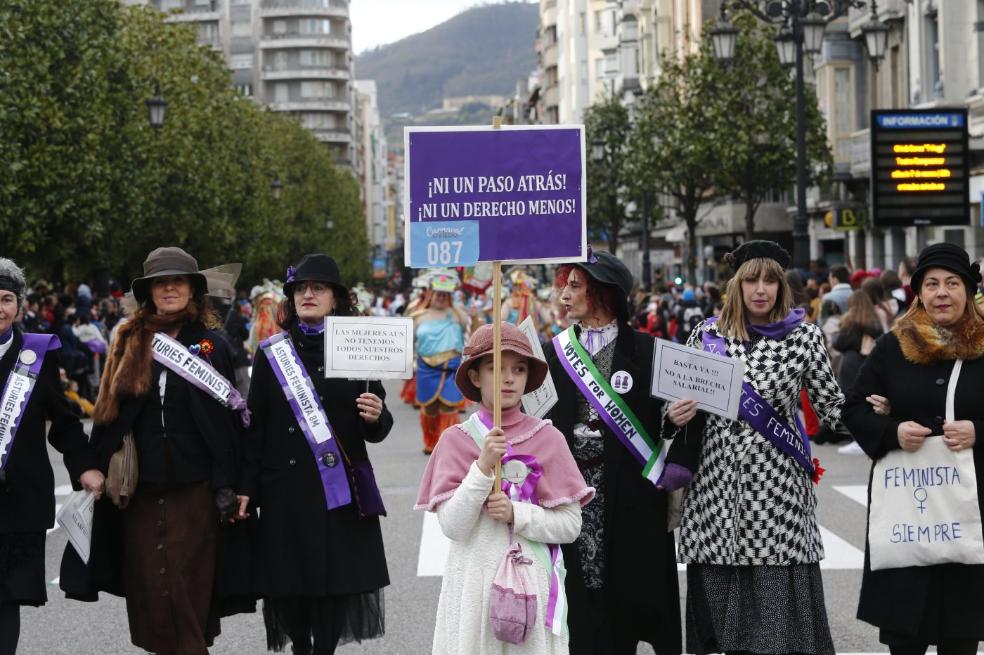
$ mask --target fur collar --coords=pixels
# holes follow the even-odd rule
[[[122,399],[142,396],[148,392],[152,386],[151,373],[153,358],[150,344],[156,331],[166,331],[182,325],[182,333],[177,337],[183,344],[186,339],[188,326],[197,326],[204,329],[198,321],[198,312],[193,303],[182,312],[170,315],[146,314],[141,312],[133,318],[120,326],[108,353],[93,414],[94,424],[103,425],[111,423],[118,417]]]
[[[912,363],[924,365],[959,359],[972,360],[984,355],[984,323],[972,314],[968,314],[950,329],[935,325],[924,309],[920,309],[896,321],[892,330],[898,338],[904,357]]]

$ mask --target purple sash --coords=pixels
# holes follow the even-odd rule
[[[333,509],[352,503],[352,494],[342,456],[331,426],[312,382],[286,332],[282,332],[264,341],[260,344],[282,389],[296,420],[302,431],[315,459],[328,508]]]
[[[250,415],[246,402],[234,385],[221,374],[206,360],[194,354],[177,340],[161,332],[156,332],[152,342],[152,355],[154,360],[197,388],[203,391],[226,407],[239,412],[243,425],[248,428],[250,422]]]
[[[23,344],[13,368],[6,381],[0,401],[0,472],[6,469],[19,425],[28,405],[47,352],[60,347],[60,342],[56,335],[23,333]]]
[[[762,397],[748,381],[743,381],[741,398],[738,415],[776,447],[795,461],[817,482],[816,462],[812,457],[809,442],[797,416],[796,421],[797,427],[793,428],[785,418]],[[702,338],[704,350],[717,354],[727,356],[726,346],[723,337],[711,334],[706,328],[714,322],[710,320],[705,323]]]

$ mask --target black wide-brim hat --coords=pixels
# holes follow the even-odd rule
[[[283,286],[283,292],[288,299],[292,298],[294,287],[298,281],[319,281],[329,284],[337,291],[347,296],[349,291],[342,282],[338,266],[333,258],[325,254],[308,254],[303,257],[296,267],[288,267],[287,280]]]
[[[927,271],[933,268],[942,268],[953,272],[961,276],[973,292],[982,280],[980,266],[977,262],[971,263],[968,253],[955,244],[945,242],[928,246],[921,251],[919,255],[916,268],[911,277],[911,287],[918,296],[922,281]]]
[[[155,278],[181,275],[188,277],[189,281],[198,294],[205,294],[207,290],[207,279],[200,271],[196,259],[179,247],[162,247],[154,250],[149,254],[143,264],[143,276],[132,280],[131,289],[134,297],[140,304],[150,299],[150,287]]]
[[[575,266],[581,268],[594,280],[599,283],[617,289],[615,311],[618,318],[623,321],[628,320],[628,297],[632,290],[634,282],[632,275],[623,262],[609,252],[603,250],[593,251],[589,246],[587,262],[577,262]]]

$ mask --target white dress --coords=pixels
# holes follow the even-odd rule
[[[514,645],[498,641],[493,634],[489,619],[489,600],[492,581],[509,546],[509,530],[506,524],[494,521],[482,508],[494,485],[494,478],[485,476],[474,461],[466,476],[451,498],[438,505],[436,512],[443,532],[451,541],[437,612],[432,653],[436,655],[502,655],[511,654],[564,655],[568,653],[568,634],[565,626],[562,636],[555,636],[544,623],[550,586],[550,560],[543,558],[544,544],[563,544],[573,542],[581,530],[581,514],[579,502],[565,504],[549,509],[527,503],[514,502],[514,537],[522,546],[525,555],[533,560],[531,576],[537,593],[536,625],[523,644]]]

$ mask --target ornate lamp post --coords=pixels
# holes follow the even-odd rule
[[[876,0],[867,3],[862,0],[723,0],[717,25],[710,31],[716,58],[729,61],[734,55],[738,31],[728,20],[729,11],[746,10],[763,22],[781,26],[776,41],[780,61],[787,66],[795,66],[797,183],[796,193],[797,209],[793,231],[793,263],[797,269],[806,269],[809,265],[809,222],[806,203],[807,177],[806,146],[806,122],[804,64],[805,54],[815,55],[821,51],[825,28],[832,21],[846,14],[850,8],[860,9],[870,3],[871,21],[863,29],[869,56],[875,65],[883,58],[887,44],[888,28],[878,20]]]
[[[148,116],[151,127],[158,129],[162,128],[164,124],[167,103],[161,94],[159,82],[155,81],[155,92],[154,96],[146,101],[149,116]]]

